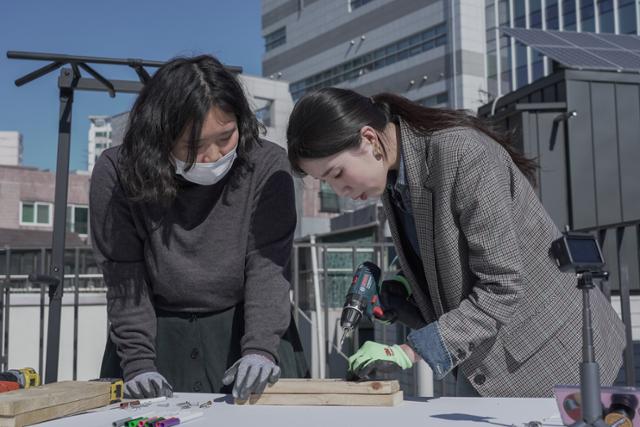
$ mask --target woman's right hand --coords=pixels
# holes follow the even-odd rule
[[[125,382],[124,389],[125,398],[133,398],[135,399],[161,397],[162,396],[171,397],[173,393],[172,387],[164,377],[157,372],[146,372],[137,375],[128,381]]]
[[[400,275],[396,275],[382,282],[379,286],[379,298],[384,314],[379,320],[384,322],[391,323],[398,321],[412,329],[419,329],[426,325],[426,324],[419,310],[411,300],[411,288],[406,278]]]

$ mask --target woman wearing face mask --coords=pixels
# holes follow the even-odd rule
[[[110,329],[101,376],[125,378],[125,393],[133,398],[171,395],[172,391],[195,392],[232,392],[236,398],[245,399],[252,393],[257,394],[280,377],[306,376],[307,371],[295,325],[291,321],[287,270],[296,220],[293,184],[284,149],[259,138],[259,125],[235,76],[211,55],[172,60],[159,69],[144,87],[132,108],[123,145],[106,150],[97,162],[92,175],[90,202],[92,243],[107,286],[107,304]]]
[[[421,357],[431,366],[436,380],[454,372],[457,396],[551,396],[554,384],[575,384],[579,382],[578,365],[581,360],[581,296],[574,274],[560,273],[548,250],[560,233],[539,201],[526,177],[532,177],[536,166],[512,149],[507,139],[491,131],[479,120],[458,111],[425,108],[397,95],[382,94],[368,98],[349,90],[330,88],[306,95],[294,107],[287,131],[288,154],[294,170],[327,181],[338,195],[358,199],[381,196],[402,269],[398,278],[382,283],[380,300],[384,310],[396,313],[398,319],[412,328],[405,344],[389,346],[367,341],[348,361],[353,375],[365,379],[411,367]],[[622,323],[602,293],[594,289],[591,301],[596,359],[600,363],[602,384],[612,384],[621,365],[625,341]]]

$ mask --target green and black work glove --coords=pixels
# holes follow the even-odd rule
[[[398,321],[412,329],[419,329],[425,326],[426,324],[419,310],[411,300],[412,291],[409,283],[405,277],[399,274],[381,282],[378,286],[378,290],[380,301],[384,315],[376,318],[381,321],[387,323],[391,323]]]
[[[359,350],[348,359],[348,379],[367,380],[380,379],[383,375],[402,371],[400,370],[411,368],[413,364],[404,350],[398,345],[388,345],[367,341],[361,346]]]

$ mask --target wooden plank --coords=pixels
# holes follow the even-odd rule
[[[53,383],[27,389],[22,389],[0,394],[0,416],[11,417],[24,413],[46,408],[78,402],[95,398],[101,398],[107,401],[105,404],[109,404],[110,390],[110,383],[106,382],[68,381],[64,382]]]
[[[313,394],[263,394],[259,396],[253,396],[247,401],[236,401],[236,404],[263,405],[311,406],[378,406],[387,407],[399,405],[403,400],[403,391],[398,391],[391,394],[333,394],[329,393]]]
[[[324,393],[329,394],[390,394],[396,392],[400,389],[398,381],[367,381],[359,382],[347,381],[339,379],[281,379],[275,384],[267,388],[263,393],[270,394],[320,394]]]
[[[21,427],[51,420],[58,418],[83,412],[87,410],[109,405],[109,395],[101,395],[82,400],[78,400],[67,403],[22,413],[14,417],[0,417],[0,427]]]

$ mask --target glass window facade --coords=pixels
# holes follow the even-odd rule
[[[497,56],[496,33],[495,10],[496,5],[494,0],[487,0],[485,14],[485,19],[487,47],[487,65],[488,87],[488,91],[491,98],[495,98],[498,94]]]
[[[599,0],[598,4],[599,26],[599,31],[603,33],[615,33],[614,18],[613,0]]]
[[[524,28],[526,27],[526,13],[525,0],[514,0],[514,26]]]
[[[531,50],[532,58],[532,82],[540,78],[544,77],[544,56],[540,53],[533,49]]]
[[[333,213],[340,213],[340,208],[339,199],[336,193],[332,189],[326,182],[321,182],[320,193],[319,191],[320,203],[320,212]]]
[[[562,0],[563,22],[563,29],[569,31],[575,31],[577,27],[576,24],[576,4],[575,0]]]
[[[445,22],[360,56],[302,80],[290,84],[290,91],[294,100],[298,99],[307,92],[330,86],[355,79],[362,75],[379,69],[443,45],[447,44],[447,28]]]
[[[265,51],[269,51],[273,49],[286,43],[286,27],[283,27],[265,36]]]
[[[350,0],[350,4],[351,10],[353,10],[365,5],[368,3],[372,2],[374,0]]]
[[[434,108],[435,107],[443,107],[447,105],[449,101],[448,92],[443,92],[438,94],[427,97],[416,101],[417,103],[426,107]]]
[[[499,41],[499,51],[501,71],[500,78],[501,93],[505,93],[511,91],[512,87],[511,82],[511,56],[510,37],[501,34]],[[499,0],[498,4],[499,8],[498,12],[499,26],[510,26],[510,8],[508,0]]]
[[[545,8],[546,15],[545,20],[546,18],[546,28],[552,30],[558,30],[559,28],[558,0],[547,0]]]
[[[274,126],[273,119],[273,100],[266,99],[260,98],[255,98],[254,102],[256,106],[255,114],[257,119],[265,126],[269,127]]]
[[[542,9],[541,0],[530,0],[530,11],[529,15],[530,23],[530,28],[542,28]]]
[[[557,0],[485,0],[487,53],[487,86],[489,95],[504,94],[529,83],[529,76],[532,82],[545,76],[545,60],[543,55],[531,48],[528,59],[526,46],[501,34],[496,35],[496,27],[544,28],[550,30],[559,30],[574,31],[588,32],[615,33],[614,13],[618,13],[619,34],[638,34],[637,20],[640,7],[640,0]],[[497,48],[495,38],[499,36]],[[496,6],[498,23],[494,22],[496,18]]]
[[[517,88],[521,87],[528,84],[528,78],[527,47],[523,44],[517,41],[516,42],[516,82]]]
[[[621,34],[637,34],[636,19],[637,21],[637,0],[618,0],[619,9],[618,7],[619,30]]]
[[[581,31],[586,32],[595,32],[595,19],[594,0],[581,0],[580,6],[581,24]]]

